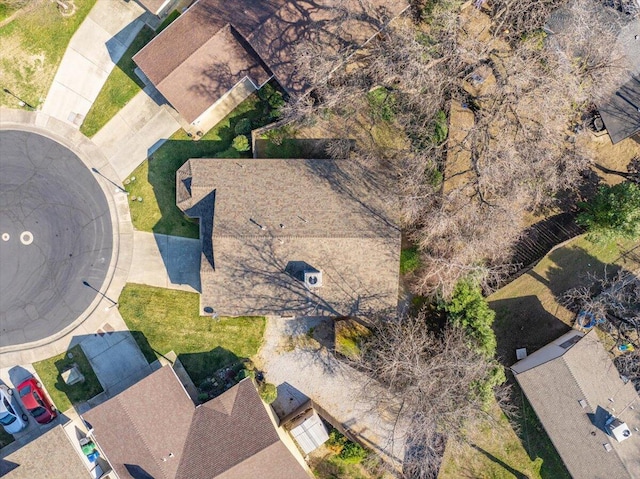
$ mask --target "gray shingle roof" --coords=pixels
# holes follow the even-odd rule
[[[605,101],[599,103],[598,108],[612,142],[615,144],[640,132],[640,73],[637,77],[633,77],[623,85],[612,95]]]
[[[201,306],[213,308],[217,313],[225,315],[304,313],[312,311],[343,315],[396,308],[397,303],[400,243],[400,232],[394,222],[397,200],[382,192],[390,190],[380,187],[379,178],[356,163],[345,160],[211,159],[191,159],[179,170],[177,176],[177,204],[188,215],[200,218],[203,253],[201,264],[202,295]],[[321,288],[307,288],[295,273],[298,269],[321,270],[323,279]]]
[[[623,383],[618,372],[598,339],[595,331],[591,331],[561,355],[537,365],[532,360],[536,353],[526,358],[533,366],[529,368],[514,368],[521,371],[515,376],[572,476],[577,479],[584,478],[640,478],[640,434],[633,432],[630,438],[620,443],[603,431],[603,421],[608,414],[614,414],[627,424],[631,431],[640,427],[640,399],[631,382]],[[607,452],[604,447],[605,442],[612,446],[611,452]],[[567,338],[575,332],[569,332],[563,337]]]
[[[245,380],[211,401],[197,407],[192,403],[170,367],[165,366],[117,396],[86,413],[84,417],[94,429],[95,438],[120,479],[137,479],[136,473],[145,472],[155,479],[243,479],[254,477],[269,479],[308,479],[308,475],[281,441],[251,380]]]

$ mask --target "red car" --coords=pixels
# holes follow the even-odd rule
[[[46,424],[56,418],[57,412],[55,407],[43,390],[41,383],[32,377],[16,386],[23,404],[39,424]]]

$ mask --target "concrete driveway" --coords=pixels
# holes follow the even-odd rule
[[[180,127],[178,114],[167,104],[165,99],[151,86],[147,86],[124,106],[92,139],[105,155],[121,180],[127,178],[134,170],[141,163]]]
[[[80,344],[107,396],[111,397],[123,391],[152,372],[151,367],[143,355],[129,330],[114,331],[107,322],[97,334],[84,336]]]
[[[134,231],[134,248],[133,257],[128,279],[129,282],[165,288],[194,292],[200,292],[200,267],[201,245],[198,239],[187,238]]]
[[[42,108],[43,112],[78,128],[92,105],[114,66],[124,53],[144,24],[144,10],[135,1],[113,0],[98,0],[71,40],[64,55]]]
[[[404,457],[404,442],[406,427],[402,420],[396,422],[397,402],[387,396],[381,387],[364,374],[338,361],[328,349],[315,340],[310,340],[308,335],[312,327],[315,335],[322,329],[326,329],[327,318],[290,318],[268,317],[264,343],[259,353],[259,366],[263,368],[267,381],[288,390],[292,387],[300,393],[310,398],[336,421],[374,450],[380,452],[384,451],[397,461]]]

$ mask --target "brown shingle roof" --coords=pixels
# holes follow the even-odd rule
[[[118,395],[84,414],[85,418],[95,430],[95,437],[114,469],[121,479],[136,478],[131,472],[131,466],[139,466],[156,479],[169,479],[175,477],[189,431],[195,407],[170,367],[163,367]],[[174,454],[173,458],[167,459],[170,453]]]
[[[221,92],[227,91],[247,75],[257,86],[263,83],[274,73],[282,87],[292,94],[304,93],[309,88],[304,79],[298,76],[293,62],[298,48],[306,43],[321,44],[327,55],[337,52],[349,52],[366,42],[390,19],[398,15],[408,7],[404,0],[371,0],[365,3],[358,0],[295,0],[236,0],[231,2],[224,0],[200,0],[133,57],[134,61],[172,105],[189,121],[193,121],[221,96]],[[236,37],[224,35],[209,43],[224,28],[237,33]],[[220,67],[228,62],[229,69]],[[364,7],[370,3],[372,8]]]
[[[400,232],[394,222],[397,203],[395,198],[384,193],[377,177],[354,162],[345,160],[217,159],[191,159],[179,170],[177,176],[177,204],[190,216],[199,217],[203,247],[201,266],[202,291],[201,305],[224,315],[301,313],[311,310],[341,315],[394,309],[397,303],[400,241]],[[308,290],[294,273],[307,265],[322,272],[323,286]]]
[[[212,478],[241,479],[256,477],[267,479],[309,479],[306,474],[280,440],[260,398],[251,380],[245,380],[222,395],[198,407],[194,415],[190,434],[185,446],[184,457],[181,462],[177,477],[193,479],[208,479]]]
[[[603,431],[603,421],[609,413],[617,416],[633,430],[640,425],[640,410],[627,407],[639,403],[639,398],[631,382],[624,384],[617,370],[599,341],[595,331],[591,331],[560,356],[517,374],[516,378],[535,410],[550,438],[574,478],[640,478],[640,435],[634,431],[629,439],[619,443]],[[614,448],[608,453],[603,446],[607,442]],[[580,400],[585,401],[585,407],[581,407]]]
[[[170,367],[165,366],[114,398],[86,413],[84,417],[94,429],[94,436],[120,479],[137,478],[136,472],[144,471],[155,479],[243,479],[251,477],[270,479],[308,479],[307,475],[281,441],[251,380],[243,381],[220,396],[198,407],[194,406]]]
[[[234,32],[232,27],[227,24],[211,37],[197,50],[184,61],[179,68],[174,69],[155,86],[165,96],[187,121],[192,122],[203,112],[203,108],[213,104],[239,81],[246,76],[258,87],[265,83],[272,76],[256,56],[248,54],[242,43],[242,39]]]
[[[58,479],[62,478],[69,479],[87,479],[91,477],[87,468],[80,457],[78,452],[72,445],[69,438],[60,424],[13,452],[6,454],[4,449],[0,455],[0,477],[7,479]]]

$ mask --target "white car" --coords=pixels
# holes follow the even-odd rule
[[[28,416],[24,413],[19,405],[17,400],[13,394],[13,391],[4,385],[0,385],[0,422],[7,433],[14,434],[22,430],[27,426]]]

